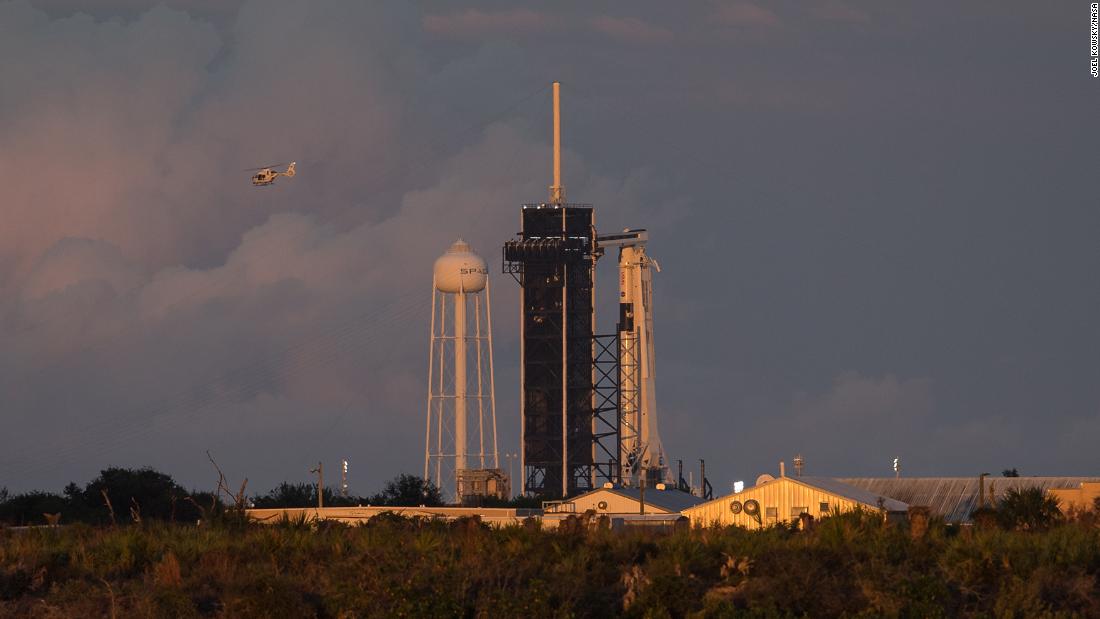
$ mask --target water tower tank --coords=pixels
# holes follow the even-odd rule
[[[477,292],[485,288],[488,271],[486,261],[473,252],[467,243],[459,239],[441,256],[435,261],[434,268],[435,285],[438,291],[446,293]]]

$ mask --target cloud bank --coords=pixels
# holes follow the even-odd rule
[[[871,474],[900,454],[907,471],[957,475],[1015,466],[1026,472],[1088,473],[1086,433],[1098,420],[1096,289],[1083,284],[1100,261],[1087,155],[1094,147],[1080,129],[1092,99],[1068,64],[1073,20],[1066,11],[1019,5],[990,16],[964,7],[892,7],[850,0],[806,10],[798,3],[729,2],[682,7],[647,1],[618,7],[397,5],[345,2],[154,3],[131,0],[96,4],[42,0],[0,3],[0,55],[0,123],[0,381],[4,394],[0,486],[53,488],[90,478],[103,465],[158,466],[190,485],[209,484],[204,449],[259,492],[282,480],[303,480],[316,459],[351,459],[355,491],[368,492],[399,471],[420,471],[430,263],[459,235],[496,265],[500,243],[518,227],[517,205],[545,197],[548,173],[546,83],[557,78],[566,84],[566,183],[570,197],[596,204],[600,229],[647,226],[663,271],[656,280],[658,394],[663,440],[673,458],[706,458],[716,480],[752,477],[800,451],[819,474]],[[516,440],[516,289],[499,273],[493,280],[502,445]],[[296,160],[300,174],[268,188],[252,188],[245,168]],[[601,263],[600,331],[611,327],[614,257]],[[1026,41],[1006,58],[998,40]]]

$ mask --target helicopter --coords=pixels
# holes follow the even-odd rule
[[[288,164],[275,164],[267,166],[249,169],[245,171],[258,171],[252,176],[251,181],[254,186],[265,186],[273,184],[276,178],[280,176],[291,177],[295,176],[295,170],[296,162],[291,162]],[[274,171],[275,168],[283,165],[287,165],[287,169],[283,172]]]

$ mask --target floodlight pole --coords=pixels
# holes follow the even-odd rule
[[[342,462],[341,491],[343,497],[346,498],[348,495],[348,485],[347,481],[348,469],[348,462],[345,458]]]

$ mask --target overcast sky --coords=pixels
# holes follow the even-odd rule
[[[969,476],[1014,467],[1029,475],[1100,475],[1100,202],[1098,195],[1100,81],[1088,75],[1088,2],[657,2],[511,3],[222,2],[41,0],[0,3],[0,395],[0,487],[59,490],[67,481],[86,482],[105,466],[154,466],[190,487],[212,487],[209,449],[230,477],[259,493],[283,480],[305,481],[316,461],[351,460],[351,492],[369,494],[396,473],[422,471],[431,263],[456,237],[464,237],[491,264],[501,450],[518,451],[518,286],[499,271],[500,245],[518,230],[520,203],[544,200],[550,180],[549,81],[562,81],[566,188],[570,200],[594,203],[600,231],[646,226],[662,270],[655,283],[658,408],[665,449],[694,471],[703,457],[717,490],[771,471],[800,452],[813,475],[890,475],[892,458],[900,456],[903,474]],[[599,331],[614,330],[615,259],[598,267]],[[298,176],[253,189],[243,168],[297,160]]]

